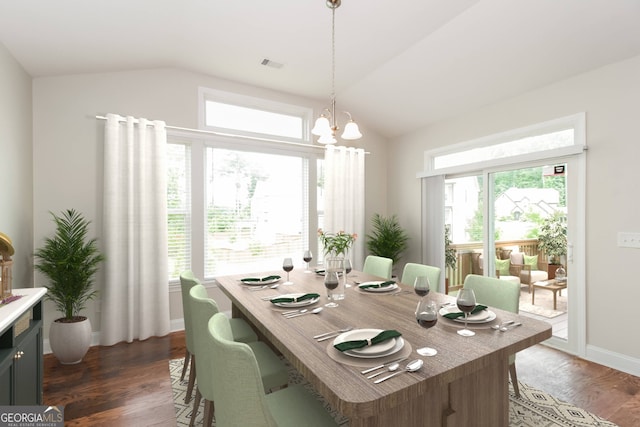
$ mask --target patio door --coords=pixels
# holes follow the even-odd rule
[[[446,176],[444,182],[445,206],[444,224],[450,226],[453,243],[462,248],[465,257],[472,261],[466,272],[526,282],[542,280],[548,275],[547,260],[538,250],[538,235],[544,222],[555,218],[567,227],[568,252],[562,258],[562,262],[567,271],[568,289],[556,291],[556,308],[553,307],[553,292],[548,289],[530,287],[528,283],[521,283],[521,314],[549,322],[554,330],[551,345],[577,354],[584,334],[584,234],[579,231],[584,229],[584,186],[582,156],[571,158],[561,158],[550,161],[499,167],[485,170],[468,175]],[[516,263],[519,257],[531,265],[532,273],[515,277],[516,272],[510,269],[512,254]],[[532,299],[532,291],[536,298],[535,305]],[[472,255],[482,253],[480,257]]]

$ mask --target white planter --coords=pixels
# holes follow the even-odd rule
[[[75,364],[80,363],[90,347],[92,330],[90,320],[86,317],[85,320],[72,323],[64,323],[56,321],[52,322],[49,334],[49,340],[52,351],[61,364]]]

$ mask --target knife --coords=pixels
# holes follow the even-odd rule
[[[383,364],[377,366],[361,371],[361,374],[366,374],[375,370],[380,369],[386,367],[391,364],[406,360],[409,356],[405,357],[399,358]]]

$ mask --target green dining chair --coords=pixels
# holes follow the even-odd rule
[[[519,313],[520,284],[491,277],[470,274],[466,276],[463,287],[473,289],[477,303],[515,313]],[[515,363],[515,353],[509,357],[509,370],[516,398],[520,396]]]
[[[438,291],[440,280],[441,269],[437,267],[415,263],[406,263],[403,269],[403,273],[401,278],[401,282],[406,285],[413,286],[415,281],[416,277],[423,276],[427,276],[430,284],[430,289],[434,291]]]
[[[193,338],[193,334],[192,317],[190,313],[189,295],[191,288],[197,285],[201,285],[200,281],[195,277],[191,271],[186,271],[180,274],[181,291],[185,332],[186,352],[180,381],[184,380],[185,373],[190,365],[188,384],[185,396],[185,404],[190,402],[196,378],[195,353],[195,348]],[[259,339],[256,334],[246,321],[239,319],[233,319],[232,326],[235,340],[246,342],[256,341]],[[216,304],[216,312],[218,312]]]
[[[258,363],[257,356],[249,345],[232,341],[228,320],[223,314],[215,314],[208,323],[209,335],[205,349],[207,366],[212,375],[206,378],[211,384],[216,404],[215,418],[217,427],[253,426],[258,427],[266,426],[273,427],[306,427],[337,426],[337,424],[321,403],[302,385],[294,385],[265,395],[261,380],[262,366]],[[206,412],[204,427],[210,426],[210,412]]]
[[[224,314],[219,312],[215,303],[208,295],[203,285],[195,285],[190,291],[190,309],[192,317],[193,333],[196,356],[195,361],[198,374],[197,392],[194,401],[194,409],[192,413],[192,422],[200,404],[201,397],[205,399],[205,416],[213,412],[213,393],[210,370],[211,353],[207,348],[206,343],[209,339],[208,325],[209,321],[215,314],[219,314],[225,318],[228,326],[228,339],[234,341],[233,319],[228,319]],[[267,392],[277,388],[288,387],[288,372],[285,364],[266,343],[259,341],[245,343],[253,352],[260,368],[262,389]],[[215,363],[221,362],[221,358],[214,358]],[[223,388],[229,384],[224,383]]]
[[[364,273],[384,278],[385,279],[391,279],[392,273],[393,259],[371,255],[366,257],[363,268]]]

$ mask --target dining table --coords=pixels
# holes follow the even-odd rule
[[[384,279],[353,270],[347,277],[345,296],[335,308],[324,307],[328,301],[322,274],[295,269],[290,274],[291,285],[283,285],[284,279],[276,282],[277,288],[241,280],[283,274],[278,271],[256,271],[216,277],[217,285],[232,302],[231,316],[244,318],[251,324],[259,336],[290,362],[333,408],[349,419],[349,426],[461,426],[483,425],[496,427],[509,425],[509,356],[552,337],[549,323],[490,307],[486,308],[492,315],[488,321],[468,324],[476,335],[467,338],[456,333],[465,324],[439,315],[436,325],[428,329],[422,328],[416,321],[415,310],[420,297],[413,292],[413,287],[398,281],[388,289],[362,288],[364,283],[381,283]],[[401,334],[393,349],[370,356],[363,353],[340,352],[334,346],[336,338],[344,340],[350,331],[395,330]],[[293,309],[274,304],[269,299],[291,294],[300,295],[318,293],[318,298],[294,304],[296,310],[309,310],[302,315],[288,318],[282,314]],[[409,362],[416,359],[423,359],[424,365],[416,372],[403,372],[379,384],[373,381],[389,373],[387,365],[397,359],[402,359],[399,369],[404,369]],[[432,291],[424,297],[435,302],[441,310],[455,305],[455,297]],[[338,337],[319,341],[315,336],[343,329],[351,329]],[[430,347],[438,350],[435,356],[420,356],[416,351],[422,347]],[[503,331],[491,327],[508,321],[522,324]],[[383,364],[383,368],[364,374],[365,370]],[[315,307],[323,307],[319,313],[310,313]],[[386,371],[372,379],[367,376]]]

